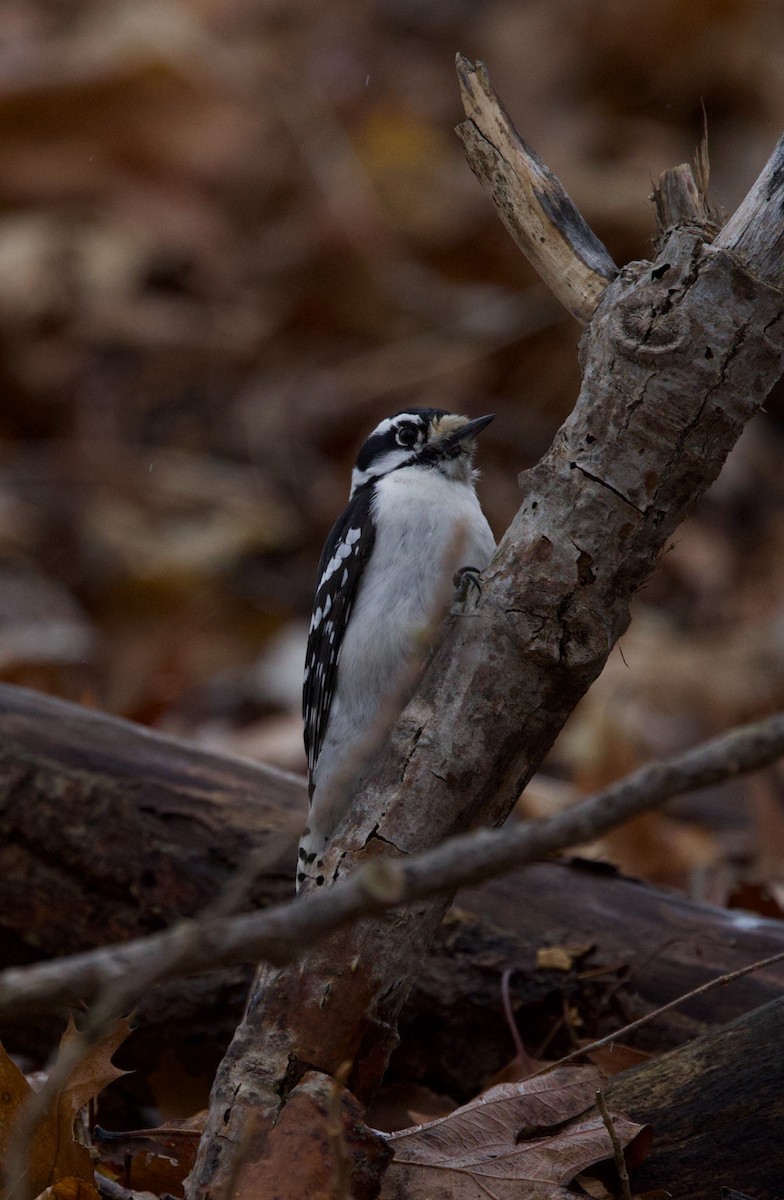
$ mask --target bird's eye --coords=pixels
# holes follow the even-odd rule
[[[396,432],[396,440],[399,446],[410,447],[416,443],[418,434],[416,428],[410,425],[404,425]]]

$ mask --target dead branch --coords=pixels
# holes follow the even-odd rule
[[[700,230],[718,232],[705,192],[698,186],[691,168],[688,164],[682,164],[662,173],[653,193],[653,200],[656,212],[658,230],[662,234],[669,230],[682,225],[696,227]]]
[[[139,993],[155,983],[187,974],[251,960],[282,964],[292,961],[304,948],[319,943],[325,935],[361,918],[482,881],[545,856],[595,839],[633,816],[665,803],[670,798],[768,765],[784,753],[784,714],[737,730],[671,760],[647,766],[597,796],[551,818],[494,831],[484,829],[453,837],[429,852],[403,859],[379,859],[359,868],[325,894],[317,893],[255,913],[233,917],[183,922],[169,930],[120,945],[0,973],[0,1015],[90,1000],[109,987],[121,988],[125,1005],[134,1000],[134,982],[138,980]]]
[[[124,720],[17,687],[0,684],[0,929],[20,938],[25,926],[34,927],[38,910],[47,911],[48,935],[65,953],[82,945],[124,940],[127,930],[160,928],[212,901],[225,882],[226,862],[235,866],[244,860],[249,844],[269,862],[252,897],[259,906],[291,894],[296,828],[306,812],[306,787],[300,778],[250,761],[213,753]],[[217,830],[222,832],[219,855],[215,853]],[[97,907],[92,901],[96,893],[105,898]]]
[[[455,129],[465,148],[467,160],[491,198],[512,237],[551,290],[571,314],[584,323],[590,318],[607,286],[618,270],[608,251],[592,231],[563,188],[559,180],[520,137],[496,96],[483,63],[472,64],[458,53],[456,64],[462,100],[468,119]]]
[[[742,263],[747,263],[758,278],[777,287],[781,286],[781,265],[784,248],[784,227],[780,215],[783,188],[782,171],[784,164],[784,137],[782,137],[751,190],[714,240],[714,245],[731,253]]]
[[[712,246],[695,233],[677,229],[667,237],[654,263],[630,263],[606,289],[582,340],[583,385],[576,407],[540,464],[522,477],[523,503],[486,574],[483,594],[462,618],[455,619],[386,746],[371,766],[326,856],[324,874],[331,880],[373,857],[412,855],[467,827],[499,824],[630,620],[629,599],[647,578],[673,530],[716,477],[738,436],[780,375],[784,358],[784,257],[769,250],[783,239],[784,147],[778,147],[742,213]],[[443,911],[443,902],[423,902],[336,932],[291,968],[262,968],[245,1017],[215,1079],[209,1120],[189,1186],[189,1197],[223,1196],[234,1148],[251,1121],[260,1132],[249,1152],[256,1168],[273,1149],[276,1122],[296,1082],[309,1066],[330,1076],[346,1058],[355,1063],[350,1085],[360,1100],[373,1094],[395,1044],[397,1015]],[[396,888],[403,872],[393,869],[366,878],[371,889]],[[553,215],[564,241],[572,214]],[[351,895],[350,887],[336,892],[336,906]]]
[[[713,907],[619,876],[596,864],[580,861],[536,864],[458,896],[460,906],[479,918],[486,917],[495,927],[515,933],[523,946],[596,944],[596,950],[590,961],[620,965],[629,971],[623,991],[630,998],[630,1015],[657,1012],[633,1044],[655,1052],[686,1041],[782,994],[783,968],[768,968],[709,994],[694,993],[694,988],[779,953],[784,947],[784,923],[745,912]],[[526,959],[510,947],[504,960],[524,964]],[[666,1006],[689,991],[691,998],[674,1010]],[[433,1003],[420,996],[420,982],[414,986],[418,1004]],[[425,973],[426,985],[435,993],[430,967]],[[449,987],[450,979],[446,974],[441,988]],[[512,982],[516,986],[521,979],[516,973]]]

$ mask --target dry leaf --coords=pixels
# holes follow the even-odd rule
[[[601,1071],[605,1077],[611,1077],[651,1059],[654,1055],[622,1043],[611,1043],[608,1045],[599,1047],[595,1050],[588,1053],[587,1057],[590,1062]]]
[[[538,969],[544,969],[564,971],[568,971],[572,968],[576,961],[583,957],[593,948],[592,944],[583,944],[579,945],[569,945],[537,948],[536,963]]]
[[[517,1083],[525,1080],[542,1070],[553,1065],[553,1060],[538,1059],[524,1052],[522,1055],[518,1054],[486,1082],[483,1090],[487,1091],[496,1086],[509,1083]]]
[[[94,1183],[71,1177],[60,1180],[42,1194],[37,1200],[101,1200]]]
[[[18,1110],[28,1097],[32,1090],[21,1071],[0,1045],[0,1162],[4,1161],[11,1142],[11,1134]]]
[[[93,1178],[93,1163],[87,1150],[75,1140],[74,1122],[80,1109],[112,1081],[125,1073],[111,1065],[111,1056],[131,1031],[130,1018],[122,1018],[113,1023],[100,1040],[72,1070],[59,1094],[38,1124],[31,1138],[27,1157],[28,1187],[31,1194],[38,1195],[54,1184],[70,1179],[91,1185]],[[5,1162],[14,1141],[20,1113],[33,1092],[23,1075],[0,1046],[0,1162]],[[58,1062],[78,1035],[71,1019],[62,1038],[58,1053]],[[77,1200],[90,1200],[80,1194]]]
[[[122,1170],[134,1191],[148,1191],[157,1195],[167,1193],[177,1196],[183,1195],[183,1181],[193,1167],[200,1138],[205,1126],[207,1114],[205,1110],[185,1119],[172,1118],[164,1126],[114,1133],[96,1127],[94,1135],[102,1167],[114,1167],[117,1171]]]
[[[578,1174],[575,1180],[586,1193],[594,1200],[614,1200],[613,1194],[609,1191],[601,1180],[592,1177],[588,1175]]]
[[[591,1106],[600,1080],[594,1069],[561,1070],[517,1084],[500,1085],[443,1119],[386,1136],[396,1156],[384,1180],[381,1200],[482,1200],[491,1194],[495,1200],[565,1200],[570,1194],[565,1187],[582,1169],[613,1155],[612,1144],[603,1122],[599,1116],[553,1131]],[[642,1128],[613,1113],[616,1132],[625,1146]]]
[[[113,1081],[123,1076],[126,1072],[114,1066],[110,1060],[132,1031],[132,1017],[118,1019],[110,1025],[84,1058],[77,1065],[70,1074],[60,1094],[58,1109],[64,1123],[60,1131],[65,1134],[66,1127],[70,1129],[78,1111]],[[60,1053],[64,1052],[74,1038],[80,1036],[70,1016],[68,1024],[61,1040]]]
[[[61,1127],[59,1105],[55,1105],[54,1110],[50,1110],[36,1129],[31,1139],[28,1157],[29,1187],[34,1196],[41,1193],[52,1183],[71,1176],[89,1181],[93,1176],[92,1162],[86,1149],[73,1139],[73,1120],[66,1140],[61,1144],[60,1135]],[[0,1046],[0,1162],[5,1162],[14,1142],[19,1115],[33,1091],[20,1071]],[[0,1200],[5,1200],[8,1192],[5,1188],[0,1194]]]

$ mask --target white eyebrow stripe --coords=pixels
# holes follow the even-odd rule
[[[390,431],[399,429],[401,425],[413,423],[419,426],[422,423],[420,418],[417,414],[403,412],[391,418],[386,418],[379,423],[369,436],[372,437],[382,436]]]
[[[379,423],[370,436],[370,437],[381,436],[393,429],[397,428],[397,418],[386,418]]]

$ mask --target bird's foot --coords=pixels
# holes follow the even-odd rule
[[[477,597],[481,595],[482,589],[480,581],[482,572],[477,568],[469,565],[459,569],[453,576],[453,584],[455,589],[452,613],[459,612],[465,605],[472,588],[476,591]]]

